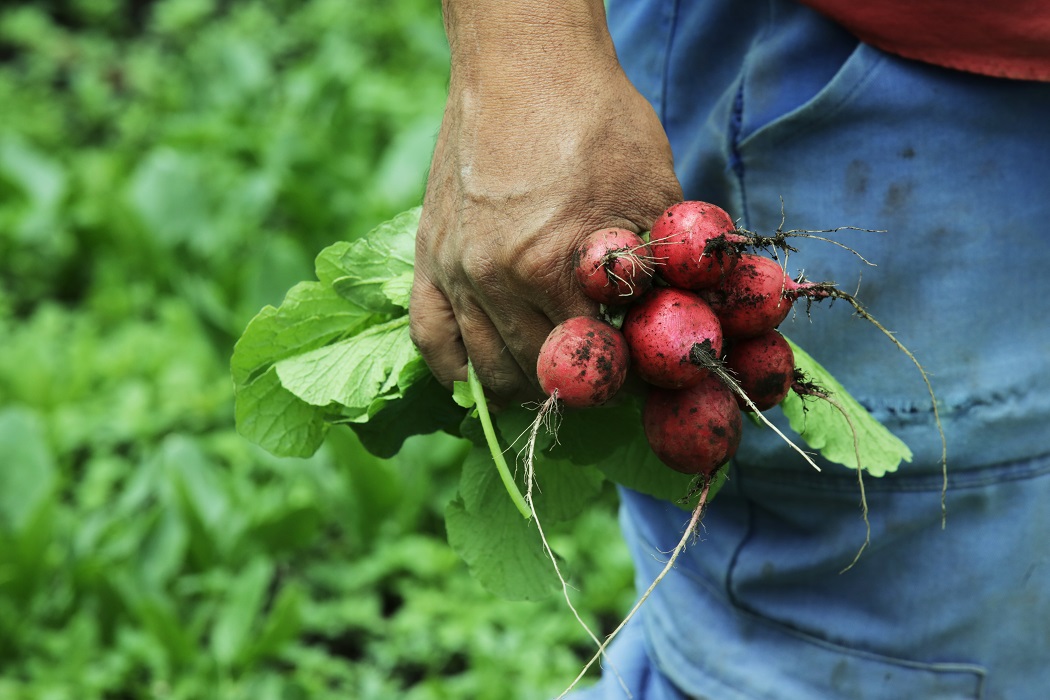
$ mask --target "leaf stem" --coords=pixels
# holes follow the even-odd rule
[[[501,449],[489,411],[483,388],[471,362],[468,359],[468,384],[476,405],[488,447],[504,485],[517,509],[528,520],[531,516],[531,510],[515,483]]]

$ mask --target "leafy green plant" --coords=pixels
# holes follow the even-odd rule
[[[276,458],[240,439],[231,426],[232,388],[223,379],[225,369],[188,305],[171,300],[154,320],[112,324],[52,306],[41,307],[30,322],[0,324],[6,342],[0,350],[0,455],[0,696],[102,698],[119,692],[134,697],[448,697],[507,698],[506,679],[517,678],[522,698],[553,685],[549,668],[568,673],[578,664],[585,640],[554,602],[526,613],[483,593],[444,541],[443,509],[453,495],[470,442],[446,436],[408,439],[393,459],[376,458],[342,425],[332,428],[324,446],[308,459]],[[623,608],[630,598],[630,565],[621,543],[607,536],[614,525],[606,508],[559,541],[577,553],[596,582],[594,616]]]
[[[191,301],[200,315],[229,337],[235,337],[253,313],[305,275],[314,250],[348,236],[349,222],[372,225],[416,201],[441,113],[447,70],[447,53],[438,8],[422,0],[346,3],[333,0],[287,3],[162,0],[148,4],[117,0],[106,3],[76,3],[69,15],[54,17],[42,1],[0,9],[0,54],[8,58],[0,76],[0,288],[16,310],[27,311],[42,297],[75,302],[130,285],[155,294],[173,293]]]

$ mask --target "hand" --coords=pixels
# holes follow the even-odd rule
[[[681,195],[667,139],[650,105],[631,85],[608,49],[540,81],[527,74],[493,80],[457,77],[455,62],[450,95],[432,164],[417,241],[416,274],[410,309],[412,337],[435,375],[445,386],[464,379],[469,356],[484,386],[497,402],[537,395],[536,360],[541,343],[556,323],[575,315],[597,313],[597,304],[582,296],[572,272],[572,253],[582,238],[596,229],[617,226],[640,232]]]

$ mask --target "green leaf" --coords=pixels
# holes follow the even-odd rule
[[[333,268],[341,270],[344,275],[332,281],[332,287],[339,295],[364,309],[374,313],[388,313],[407,307],[414,267],[415,236],[422,208],[418,207],[402,213],[390,220],[381,224],[366,235],[347,246],[337,258],[328,257],[325,264],[327,276]]]
[[[330,454],[346,469],[349,479],[342,491],[347,503],[343,517],[347,533],[359,542],[371,544],[384,529],[390,526],[397,513],[413,499],[410,495],[415,487],[429,489],[431,484],[423,484],[417,480],[418,473],[414,469],[423,464],[429,465],[425,459],[417,460],[410,475],[400,470],[398,461],[378,457],[370,452],[353,433],[339,426],[330,433],[328,444]]]
[[[249,523],[249,513],[244,509],[236,506],[228,485],[228,474],[208,454],[200,443],[185,435],[173,434],[166,437],[158,454],[158,471],[167,478],[190,530],[189,542],[190,556],[200,559],[225,556],[232,550]]]
[[[796,365],[810,381],[826,393],[830,400],[813,397],[802,398],[792,391],[782,403],[781,407],[792,428],[811,447],[818,450],[825,459],[852,468],[857,468],[859,454],[859,464],[874,477],[896,471],[902,461],[910,461],[913,455],[906,444],[870,415],[817,361],[789,340],[795,356]]]
[[[601,493],[605,477],[596,467],[574,464],[566,460],[552,460],[541,455],[536,459],[534,498],[538,518],[544,524],[568,521],[580,515],[590,507]]]
[[[638,402],[626,397],[617,405],[591,408],[584,410],[565,410],[561,416],[556,443],[550,447],[551,456],[570,459],[577,464],[597,464],[612,456],[627,443],[645,439],[642,426]]]
[[[261,632],[251,648],[251,656],[256,658],[269,656],[277,653],[297,636],[302,624],[302,613],[305,597],[300,587],[293,582],[282,587],[267,617]]]
[[[507,453],[508,459],[512,459],[514,454],[523,450],[526,446],[539,411],[529,404],[504,408],[493,415],[493,419],[498,428],[499,433],[509,446]],[[555,435],[542,426],[536,433],[534,450],[539,456],[555,442]],[[556,435],[560,436],[562,432],[558,426]],[[552,428],[556,427],[557,421],[549,424]]]
[[[265,307],[249,324],[236,346],[230,367],[236,384],[238,431],[275,454],[301,456],[312,454],[323,440],[327,419],[366,422],[412,386],[429,378],[429,371],[408,335],[407,309],[413,277],[414,241],[420,213],[418,207],[387,221],[359,240],[331,245],[316,256],[315,269],[320,282],[303,282],[290,289],[279,308]],[[418,428],[386,422],[385,427],[401,427],[383,439],[376,430],[363,429],[377,447],[387,452],[407,436],[447,425],[443,418]],[[418,409],[401,407],[386,414],[387,420],[400,412],[419,415]],[[272,366],[277,375],[266,375]]]
[[[277,456],[296,457],[307,457],[315,453],[323,442],[328,429],[323,410],[301,400],[281,385],[275,367],[271,368],[248,384],[235,388],[235,415],[237,433]]]
[[[0,410],[0,453],[3,457],[0,469],[0,530],[6,529],[19,533],[28,525],[37,509],[50,499],[57,483],[57,470],[54,457],[45,436],[43,423],[36,413],[17,407]]]
[[[46,152],[36,149],[26,139],[7,131],[0,140],[0,176],[8,178],[22,190],[33,204],[36,211],[47,213],[54,211],[60,203],[68,188],[66,172],[61,163],[49,156]]]
[[[557,439],[548,450],[550,457],[568,460],[575,465],[593,465],[611,480],[630,489],[687,507],[692,500],[683,501],[691,492],[695,477],[677,472],[664,465],[649,448],[642,426],[639,402],[626,396],[620,404],[578,411],[565,411],[558,428]],[[709,499],[715,494],[713,487]]]
[[[368,409],[379,399],[400,397],[402,388],[398,383],[402,372],[411,363],[420,362],[420,355],[409,337],[408,317],[404,316],[388,322],[371,327],[352,337],[312,351],[278,361],[275,366],[282,386],[310,405],[322,407],[338,403],[346,415],[354,421],[368,418]]]
[[[257,373],[279,360],[321,347],[337,338],[355,331],[373,318],[371,314],[350,303],[322,284],[315,282],[304,282],[291,287],[279,308],[265,307],[250,322],[235,346],[231,364],[235,384],[244,385]]]
[[[147,638],[163,648],[172,663],[186,666],[198,653],[197,641],[194,637],[194,631],[188,628],[187,621],[176,608],[176,598],[163,596],[153,590],[147,589],[124,568],[116,568],[110,575],[110,580],[123,605],[127,607],[134,616],[135,627],[140,628]]]
[[[128,188],[127,199],[131,209],[138,215],[148,232],[166,247],[198,241],[203,243],[202,247],[207,248],[214,235],[215,204],[217,194],[208,190],[205,174],[207,164],[206,155],[159,147],[140,158],[138,167],[132,175]]]
[[[452,397],[456,404],[464,408],[472,408],[475,404],[473,393],[468,382],[462,381],[456,381],[453,385],[453,392]]]
[[[415,358],[410,360],[403,365],[397,377],[397,386],[403,392],[409,388],[432,377],[429,367],[421,356],[417,352]]]
[[[210,637],[211,648],[220,667],[228,668],[247,653],[252,642],[251,633],[255,622],[261,611],[267,589],[273,576],[273,564],[263,559],[259,558],[252,561],[234,576],[232,584],[227,591],[224,603],[219,609]]]
[[[315,273],[321,284],[327,287],[331,287],[336,279],[346,276],[347,272],[342,266],[342,260],[351,246],[352,241],[339,241],[323,249],[315,258]]]
[[[187,524],[176,508],[164,508],[158,513],[157,520],[142,541],[142,551],[139,563],[142,578],[150,588],[160,590],[172,579],[176,577],[184,563],[189,541],[189,534]]]
[[[464,410],[456,405],[448,391],[430,375],[408,385],[401,399],[389,402],[366,422],[353,423],[349,424],[368,451],[377,456],[387,458],[394,456],[408,437],[440,431],[456,434],[463,417]]]
[[[630,440],[608,457],[595,464],[608,478],[625,487],[660,499],[673,502],[687,509],[695,499],[694,489],[696,478],[690,475],[680,473],[664,465],[649,447],[643,436],[639,439]]]
[[[591,459],[574,462],[564,457],[564,452],[551,447],[559,444],[563,436],[567,439],[577,426],[570,426],[566,431],[564,421],[558,428],[556,437],[543,428],[539,430],[534,451],[534,469],[535,473],[534,502],[538,516],[543,524],[569,520],[583,512],[600,494],[605,477],[593,466],[597,461]],[[519,476],[520,490],[524,493],[524,449],[536,415],[535,411],[522,407],[502,410],[495,418],[501,436],[508,442],[514,441],[505,453],[507,460],[518,462],[512,470]],[[552,457],[555,452],[561,456]]]
[[[393,277],[382,284],[381,289],[382,293],[389,299],[392,304],[403,309],[408,309],[414,277],[414,273],[406,272]]]
[[[531,521],[524,519],[510,499],[486,449],[475,447],[464,462],[460,495],[446,508],[446,526],[450,545],[467,564],[472,574],[484,587],[495,595],[512,600],[524,599],[533,600],[546,597],[558,589],[559,584],[551,563],[544,551],[537,529]]]

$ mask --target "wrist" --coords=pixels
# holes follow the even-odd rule
[[[580,87],[593,82],[594,78],[620,70],[606,22],[602,0],[522,0],[512,3],[501,0],[444,0],[445,22],[451,53],[451,86],[454,91],[465,90],[477,96],[500,96],[521,97],[523,102],[537,96],[572,96]]]

